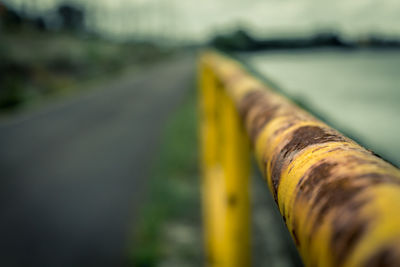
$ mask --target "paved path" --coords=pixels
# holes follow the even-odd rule
[[[179,102],[186,91],[193,87],[194,60],[188,56],[158,64],[133,77],[127,77],[103,88],[86,93],[23,117],[0,123],[0,266],[123,266],[123,253],[137,215],[137,209],[146,186],[146,175],[161,133],[162,127],[168,114]]]

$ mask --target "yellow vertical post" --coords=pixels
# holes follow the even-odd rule
[[[218,82],[213,71],[201,63],[199,77],[200,84],[199,89],[200,108],[202,160],[203,180],[203,210],[205,231],[206,251],[208,258],[207,266],[220,267],[244,267],[249,266],[250,259],[249,254],[249,207],[248,190],[249,164],[250,158],[248,140],[237,112],[232,101]]]
[[[223,103],[220,107],[223,113],[221,126],[222,138],[220,146],[223,152],[223,164],[225,187],[225,215],[224,219],[225,225],[225,241],[224,245],[225,251],[225,266],[236,267],[243,267],[250,266],[250,233],[249,220],[250,216],[249,207],[249,187],[250,165],[250,155],[248,139],[236,108],[232,100],[223,89],[222,94]]]
[[[223,178],[222,167],[220,163],[220,157],[218,149],[218,144],[219,134],[218,127],[220,115],[217,106],[218,102],[218,96],[216,88],[215,76],[210,69],[203,65],[200,65],[200,83],[199,90],[201,124],[200,130],[202,157],[203,184],[202,189],[204,227],[206,247],[207,261],[210,266],[218,266],[222,260],[223,236],[224,232],[223,227],[223,221],[218,219],[224,211],[221,195],[223,195]]]

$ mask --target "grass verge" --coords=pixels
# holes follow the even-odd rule
[[[151,173],[149,189],[148,201],[143,207],[141,219],[139,226],[136,230],[134,240],[135,246],[130,257],[132,266],[144,267],[157,266],[162,256],[162,241],[167,221],[174,220],[200,220],[200,190],[198,165],[197,126],[196,103],[195,90],[192,90],[183,103],[172,115],[167,123],[160,149],[155,158]]]

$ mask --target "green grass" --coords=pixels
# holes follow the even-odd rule
[[[162,140],[162,144],[153,164],[150,183],[150,192],[147,203],[144,205],[141,218],[138,229],[136,229],[135,236],[134,248],[131,253],[131,262],[133,266],[144,267],[156,266],[160,259],[161,247],[162,228],[164,224],[168,219],[180,217],[189,218],[199,216],[200,197],[198,162],[196,99],[194,90],[192,90],[182,105],[173,113],[168,122]]]

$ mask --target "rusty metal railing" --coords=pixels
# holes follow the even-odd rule
[[[334,267],[339,266],[400,266],[400,171],[396,168],[314,117],[271,89],[265,84],[247,72],[239,62],[211,50],[200,56],[199,64],[202,152],[204,217],[208,266],[250,267],[249,225],[249,204],[248,189],[250,152],[251,148],[261,171],[268,184],[285,222],[306,266]]]

